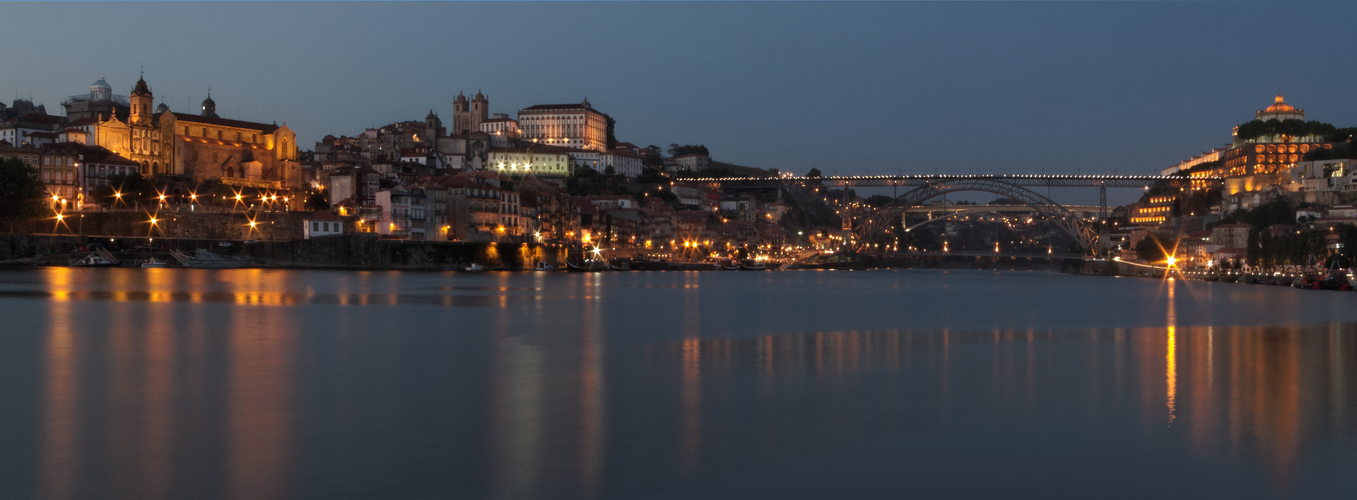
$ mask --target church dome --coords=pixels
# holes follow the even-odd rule
[[[1255,114],[1256,119],[1264,121],[1275,119],[1284,121],[1290,119],[1304,119],[1304,110],[1295,107],[1285,102],[1283,96],[1278,94],[1275,99],[1273,104]]]
[[[1296,108],[1284,102],[1284,97],[1280,94],[1275,97],[1275,103],[1264,110],[1264,112],[1274,113],[1279,112],[1292,112],[1296,111]]]
[[[455,98],[455,102],[466,102],[467,100],[466,96],[459,92],[459,95]]]
[[[98,80],[91,85],[91,90],[98,89],[103,89],[112,90],[111,85],[107,83],[103,76],[101,75]]]
[[[477,94],[474,96],[473,100],[479,101],[483,101],[486,99],[484,95],[478,90]]]
[[[218,117],[215,111],[215,101],[212,100],[209,93],[208,97],[202,102],[202,116],[207,117],[216,118]]]
[[[156,113],[160,113],[167,112],[169,111],[169,107],[164,103],[161,103],[156,109]]]

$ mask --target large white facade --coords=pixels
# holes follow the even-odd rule
[[[607,122],[604,114],[593,109],[587,99],[580,104],[558,104],[533,106],[520,111],[518,122],[523,138],[547,145],[602,151],[606,149],[607,134],[606,132]]]

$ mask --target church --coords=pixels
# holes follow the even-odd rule
[[[101,146],[139,164],[142,174],[158,179],[197,183],[216,181],[230,185],[278,190],[303,188],[295,133],[285,125],[267,124],[220,118],[216,113],[216,106],[210,95],[204,100],[199,114],[173,112],[163,103],[153,110],[154,97],[143,77],[137,82],[128,99],[128,111],[125,120],[115,113],[72,121],[67,127],[84,130],[87,144]]]

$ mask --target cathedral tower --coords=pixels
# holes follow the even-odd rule
[[[471,99],[469,114],[470,112],[471,122],[469,128],[472,132],[479,131],[480,124],[489,119],[488,106],[488,99],[478,91],[476,95]]]
[[[454,100],[454,121],[453,134],[463,134],[469,132],[470,116],[468,112],[468,102],[466,97],[460,91],[459,94]]]

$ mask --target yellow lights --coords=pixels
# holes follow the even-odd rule
[[[54,202],[58,202],[60,200],[59,196],[54,194],[52,197],[52,201]]]
[[[251,229],[255,229],[257,226],[257,222],[254,220],[250,220],[249,222],[249,226]]]
[[[59,213],[56,215],[56,219],[59,223],[60,222],[64,220],[64,215]]]
[[[152,217],[149,219],[149,223],[154,226],[158,224],[158,220],[156,217]]]
[[[1166,264],[1170,267],[1172,267],[1176,265],[1177,259],[1172,256],[1168,256],[1166,260]]]
[[[190,199],[193,201],[197,201],[197,197],[196,193],[191,193],[190,195]]]
[[[114,196],[116,198],[120,200],[122,197],[122,193],[120,192],[115,191]]]

